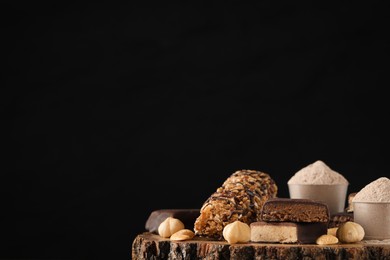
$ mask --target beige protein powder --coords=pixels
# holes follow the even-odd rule
[[[385,177],[381,177],[376,180],[372,182],[367,185],[356,194],[353,199],[352,202],[390,202],[390,179],[389,179]]]
[[[340,174],[329,167],[321,160],[317,160],[317,161],[303,168],[297,172],[292,176],[288,182],[288,184],[305,184],[326,185],[348,184],[350,183]]]

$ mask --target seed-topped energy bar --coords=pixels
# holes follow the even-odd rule
[[[336,213],[331,215],[330,218],[330,220],[328,224],[328,228],[333,228],[338,227],[343,223],[350,221],[354,222],[354,216],[352,212],[339,212],[341,213]]]
[[[226,179],[222,186],[205,201],[200,211],[200,215],[196,220],[194,225],[195,235],[204,236],[221,239],[223,228],[228,224],[237,220],[249,224],[259,220],[262,206],[268,199],[276,197],[277,193],[277,187],[273,179],[267,174],[259,171],[251,170],[241,170],[234,173]]]

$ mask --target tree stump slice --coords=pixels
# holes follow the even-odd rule
[[[227,259],[238,259],[242,260],[247,259],[360,259],[390,259],[390,244],[382,244],[378,243],[372,244],[362,242],[350,244],[322,245],[310,244],[292,244],[258,243],[243,243],[230,245],[225,241],[216,241],[200,237],[195,237],[194,239],[185,241],[172,241],[161,237],[152,233],[146,232],[137,236],[132,243],[132,259],[208,259],[212,260]]]

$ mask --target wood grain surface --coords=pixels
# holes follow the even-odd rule
[[[390,259],[390,244],[374,244],[362,243],[327,245],[325,246],[313,244],[281,244],[259,243],[252,243],[234,244],[230,245],[225,241],[212,241],[206,238],[196,237],[194,239],[186,241],[172,241],[161,237],[152,233],[146,232],[137,236],[132,243],[132,258],[135,259]]]

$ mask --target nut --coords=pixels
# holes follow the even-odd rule
[[[184,229],[180,230],[171,235],[170,239],[173,240],[180,241],[192,239],[195,236],[194,232],[188,229]]]
[[[327,233],[329,235],[338,236],[336,234],[338,227],[333,227],[335,228],[328,228]]]
[[[178,219],[172,217],[168,217],[159,225],[158,230],[159,235],[164,238],[168,238],[173,234],[180,230],[184,229],[184,224]]]
[[[355,222],[349,221],[348,222],[342,223],[339,227],[336,234],[340,242],[345,243],[353,243],[361,241],[364,237],[365,233],[363,227],[359,224]]]
[[[326,245],[337,244],[339,241],[337,237],[332,235],[327,234],[325,235],[321,235],[321,236],[317,238],[316,243],[319,245]]]
[[[224,239],[228,241],[229,244],[239,243],[242,242],[247,242],[250,240],[251,232],[249,225],[240,221],[235,221],[225,226],[223,230],[223,235]]]

